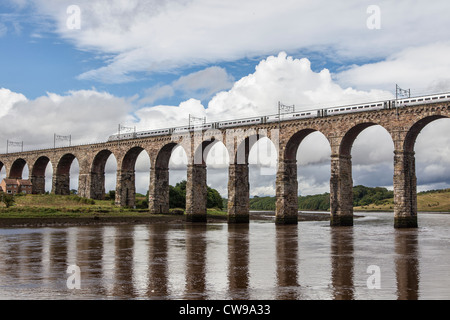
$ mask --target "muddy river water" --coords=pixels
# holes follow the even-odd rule
[[[353,227],[330,227],[328,221],[307,221],[294,226],[277,226],[271,221],[252,221],[247,225],[230,225],[221,222],[204,224],[165,223],[126,225],[28,228],[0,228],[0,299],[265,299],[272,300],[301,299],[450,299],[450,214],[419,214],[419,229],[394,230],[392,213],[362,213],[364,217],[355,219]]]

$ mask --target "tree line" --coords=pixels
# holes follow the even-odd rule
[[[353,187],[353,206],[362,206],[372,204],[380,204],[384,200],[393,198],[393,191],[380,187],[367,187],[361,185]],[[324,211],[330,211],[330,193],[322,193],[324,194],[301,196],[298,197],[298,209],[301,210]],[[276,197],[262,197],[254,196],[250,201],[250,210],[263,210],[274,211],[276,206]]]

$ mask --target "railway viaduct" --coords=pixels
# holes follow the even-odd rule
[[[249,191],[248,156],[251,146],[260,138],[267,137],[274,143],[278,154],[276,185],[276,224],[297,224],[298,190],[296,152],[302,140],[315,131],[321,132],[328,140],[331,147],[330,210],[330,225],[335,226],[346,226],[353,225],[352,163],[351,154],[352,145],[359,133],[370,126],[379,125],[385,128],[392,138],[394,146],[394,175],[393,179],[394,193],[394,228],[417,227],[417,204],[414,144],[420,131],[433,120],[450,117],[450,101],[397,108],[344,114],[318,118],[300,119],[238,127],[220,130],[197,130],[175,135],[167,135],[58,148],[4,154],[0,154],[0,169],[5,166],[7,178],[21,178],[24,165],[28,165],[30,179],[33,185],[33,194],[45,193],[45,169],[50,161],[53,167],[52,194],[69,194],[70,167],[75,157],[79,163],[79,196],[102,200],[105,192],[105,163],[112,153],[117,160],[116,206],[133,206],[135,193],[135,162],[141,151],[146,150],[150,158],[149,211],[154,214],[169,213],[169,161],[172,150],[180,144],[188,156],[186,198],[186,221],[206,222],[206,201],[207,187],[205,158],[210,146],[220,141],[227,147],[229,157],[228,188],[228,223],[249,222]]]

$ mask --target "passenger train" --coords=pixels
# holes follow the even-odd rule
[[[324,117],[342,114],[367,111],[398,108],[427,103],[450,101],[450,93],[439,94],[383,101],[345,106],[341,106],[326,108],[315,110],[300,111],[288,113],[241,119],[223,121],[203,124],[145,131],[124,133],[111,135],[107,141],[111,141],[140,138],[188,132],[196,130],[221,129],[249,125],[260,124],[299,119]]]

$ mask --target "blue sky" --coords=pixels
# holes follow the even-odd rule
[[[396,83],[415,94],[450,91],[450,22],[445,13],[450,11],[450,1],[350,1],[248,0],[244,1],[182,0],[123,1],[119,0],[72,1],[60,0],[8,0],[0,2],[0,152],[4,152],[1,141],[8,139],[24,141],[27,148],[47,147],[53,143],[53,134],[71,134],[75,143],[103,141],[116,130],[118,123],[144,129],[184,125],[189,115],[206,116],[210,120],[275,113],[278,101],[305,109],[320,106],[389,98],[394,94]],[[383,129],[375,128],[363,133],[355,142],[354,159],[355,183],[383,185],[392,180],[392,157],[391,142]],[[440,145],[427,143],[427,136],[450,136],[449,124],[436,122],[426,128],[417,145],[418,173],[423,172],[423,189],[450,186],[449,155],[434,157],[449,140],[439,141]],[[328,187],[328,177],[317,172],[328,172],[327,143],[317,137],[304,146],[307,159],[300,160],[310,166],[298,180],[305,193],[325,192]],[[273,194],[275,185],[259,176],[260,194]],[[379,146],[372,162],[364,158],[367,144]],[[223,171],[215,180],[226,181]],[[370,135],[380,137],[379,141],[370,141]],[[80,15],[69,9],[74,4]],[[69,27],[78,21],[79,28]],[[142,186],[149,185],[144,176]],[[221,191],[226,190],[226,185],[220,185]]]

